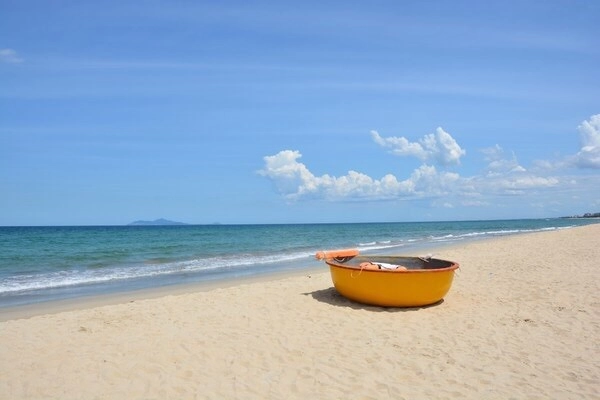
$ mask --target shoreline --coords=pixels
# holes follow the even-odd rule
[[[228,288],[232,287],[300,276],[323,273],[323,267],[305,267],[300,269],[270,272],[258,275],[236,277],[224,279],[200,281],[188,283],[184,283],[127,291],[113,292],[101,294],[93,294],[84,296],[33,303],[22,305],[0,307],[0,322],[18,319],[30,318],[41,315],[80,310],[144,300],[162,298],[160,297],[183,295],[198,292],[208,292],[212,290]]]
[[[155,297],[74,309],[0,322],[0,397],[18,399],[55,398],[69,399],[84,398],[215,398],[288,399],[323,398],[370,399],[393,398],[534,399],[538,398],[591,399],[600,395],[600,350],[599,343],[600,315],[599,223],[575,228],[510,236],[432,249],[436,257],[461,263],[452,287],[442,302],[428,307],[400,309],[361,305],[345,299],[334,290],[328,270],[319,268],[306,273],[234,283],[225,287],[165,293]]]
[[[329,278],[330,274],[328,266],[324,262],[314,260],[314,265],[306,266],[292,270],[271,271],[255,275],[238,276],[221,278],[213,280],[199,280],[187,283],[178,283],[155,287],[146,287],[138,289],[113,291],[104,293],[96,293],[53,300],[48,300],[20,305],[0,306],[0,322],[62,312],[88,309],[92,308],[171,296],[190,294],[196,292],[209,292],[213,290],[234,287],[240,285],[269,282],[274,280],[312,275],[323,273]],[[396,249],[384,249],[370,253],[386,255],[422,256],[425,252],[437,258],[438,253],[478,243],[492,242],[509,238],[581,228],[581,226],[565,228],[559,228],[548,231],[524,232],[502,236],[470,239],[464,242],[438,242],[430,246],[424,245],[415,246],[407,252],[401,252]]]
[[[329,267],[322,261],[314,260],[312,265],[291,270],[271,271],[259,274],[224,278],[212,280],[202,280],[186,283],[169,284],[169,285],[121,291],[113,291],[105,293],[97,293],[53,300],[47,300],[20,305],[0,306],[0,322],[18,319],[24,319],[42,315],[87,309],[171,296],[190,294],[196,292],[209,292],[213,290],[233,287],[241,285],[269,282],[275,280],[298,277],[309,275],[324,274],[328,277],[330,276]],[[416,246],[407,252],[401,252],[396,249],[384,249],[373,254],[390,255],[421,256],[425,253],[432,254],[448,249],[473,243],[492,241],[506,237],[532,234],[530,233],[519,233],[517,234],[497,237],[475,238],[459,243],[455,242],[449,243],[439,242],[430,247],[423,245]],[[371,251],[365,254],[374,253]],[[570,227],[566,229],[574,229]]]
[[[68,299],[84,300],[88,297],[127,293],[147,289],[209,281],[220,281],[286,270],[293,271],[318,264],[311,261],[316,251],[343,248],[356,248],[364,254],[422,254],[439,247],[523,233],[561,229],[589,223],[554,219],[410,223],[329,224],[325,227],[317,227],[313,224],[288,226],[229,227],[225,229],[206,227],[163,227],[133,232],[128,227],[101,227],[35,228],[31,230],[0,232],[0,236],[6,234],[8,239],[0,245],[6,255],[0,263],[0,309]],[[273,248],[269,244],[274,240],[278,244]],[[177,246],[177,251],[172,253],[172,246]]]

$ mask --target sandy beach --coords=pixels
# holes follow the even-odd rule
[[[440,399],[599,399],[600,391],[600,224],[583,227],[500,238],[423,252],[461,263],[452,287],[443,302],[426,308],[398,309],[367,306],[348,301],[335,292],[326,265],[312,272],[225,287],[167,293],[156,296],[95,304],[70,302],[70,310],[46,308],[43,315],[0,312],[0,390],[0,399]]]

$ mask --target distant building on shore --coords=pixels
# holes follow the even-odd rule
[[[600,218],[600,212],[596,213],[586,213],[582,215],[576,215],[562,218]]]

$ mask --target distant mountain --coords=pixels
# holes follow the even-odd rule
[[[140,220],[127,224],[130,226],[155,226],[176,225],[187,225],[187,224],[180,222],[172,221],[161,218],[153,221],[146,221]]]

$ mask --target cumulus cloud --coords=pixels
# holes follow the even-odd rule
[[[473,177],[473,184],[479,192],[489,194],[519,195],[532,190],[541,190],[557,186],[560,182],[557,178],[549,176],[543,176],[532,172],[520,165],[515,154],[506,155],[501,146],[497,145],[487,148],[481,150],[487,163],[485,175]]]
[[[582,122],[578,129],[580,135],[581,149],[575,156],[575,163],[578,167],[585,168],[600,168],[600,114],[597,114],[590,117],[590,119]]]
[[[384,138],[376,131],[371,131],[371,136],[376,143],[383,147],[390,148],[390,153],[400,156],[413,156],[418,158],[423,161],[432,161],[444,166],[460,164],[460,158],[466,154],[466,151],[460,147],[454,138],[440,127],[438,127],[435,134],[429,134],[425,136],[417,142],[411,142],[404,137],[392,137]]]
[[[438,196],[455,191],[460,180],[461,179],[459,175],[455,173],[437,171],[437,169],[433,166],[425,164],[414,170],[409,179],[409,181],[413,183],[414,191],[423,196]]]
[[[280,193],[290,200],[296,200],[302,198],[319,198],[329,200],[349,200],[358,199],[381,200],[396,198],[419,197],[442,195],[454,189],[453,183],[460,179],[459,174],[437,171],[434,166],[423,165],[414,171],[408,179],[400,180],[390,173],[379,179],[374,179],[362,173],[355,171],[350,171],[344,176],[336,177],[328,175],[316,176],[302,163],[297,160],[302,157],[299,151],[284,150],[274,155],[264,157],[264,168],[257,173],[272,180]]]
[[[487,168],[488,176],[494,176],[508,173],[519,172],[524,172],[527,170],[519,164],[515,154],[513,153],[511,158],[505,158],[504,151],[497,143],[494,147],[486,148],[480,151],[484,154],[485,159],[488,163]]]
[[[558,186],[562,183],[558,178],[530,171],[520,165],[514,153],[508,154],[498,145],[482,150],[487,164],[482,174],[467,177],[463,177],[457,173],[437,169],[435,165],[424,163],[401,178],[389,173],[378,180],[364,173],[351,170],[342,176],[333,176],[326,174],[317,177],[306,165],[299,161],[302,156],[300,152],[295,150],[283,150],[276,154],[264,157],[264,166],[258,173],[272,181],[279,192],[287,199],[293,201],[310,198],[331,201],[366,201],[399,199],[404,200],[433,199],[432,205],[443,206],[458,204],[467,207],[481,207],[495,204],[492,198],[498,196],[516,196],[535,192],[539,193]],[[440,128],[435,135],[428,135],[418,142],[411,143],[405,138],[383,138],[376,131],[371,132],[372,138],[383,147],[391,148],[394,154],[415,156],[423,160],[434,160],[443,165],[457,163],[465,151],[458,146],[452,137]],[[592,120],[585,130],[588,144],[593,142],[596,120]]]
[[[9,63],[19,63],[23,62],[23,59],[19,57],[17,53],[13,49],[7,48],[3,48],[5,49],[0,49],[0,62]]]

